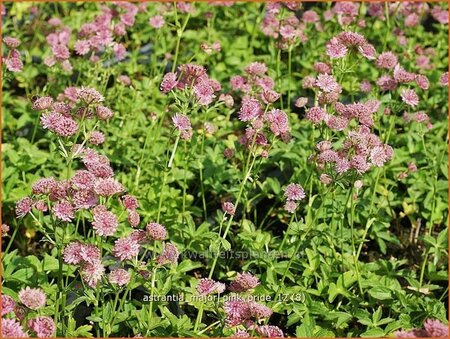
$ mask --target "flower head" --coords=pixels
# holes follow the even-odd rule
[[[56,330],[56,326],[52,318],[51,318],[47,316],[39,316],[35,318],[28,320],[28,328],[34,332],[35,332],[37,337],[40,338],[49,338],[53,337]]]
[[[126,285],[130,282],[130,273],[124,269],[118,268],[119,269],[115,269],[109,274],[108,279],[111,284],[116,284],[120,287]]]
[[[30,288],[28,285],[25,289],[21,289],[18,294],[18,297],[21,303],[27,307],[31,309],[36,310],[41,308],[45,306],[46,300],[46,296],[42,289],[36,288]]]
[[[150,239],[155,240],[162,240],[166,238],[167,237],[167,233],[166,229],[163,225],[153,222],[146,224],[146,229],[147,235]]]
[[[306,196],[306,195],[302,186],[293,182],[286,187],[284,195],[287,199],[288,200],[298,201],[303,200]]]
[[[1,330],[2,328],[1,337],[4,338],[29,338],[28,334],[24,331],[20,323],[20,322],[15,319],[2,318],[1,321]]]
[[[203,278],[201,279],[200,279],[197,285],[197,292],[201,295],[205,296],[210,294],[217,293],[219,294],[224,292],[226,286],[222,283],[220,283],[208,278]]]
[[[249,273],[246,272],[242,273],[238,273],[234,281],[230,284],[229,289],[234,292],[241,292],[254,288],[260,284],[259,279],[251,274]]]

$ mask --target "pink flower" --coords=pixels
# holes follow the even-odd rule
[[[272,90],[263,90],[263,92],[261,94],[261,98],[265,104],[269,104],[274,102],[278,100],[280,96],[280,94]]]
[[[18,294],[18,297],[21,303],[27,307],[31,309],[36,310],[41,308],[45,306],[46,302],[46,296],[42,289],[36,288],[30,288],[28,285],[25,289],[21,289]]]
[[[78,125],[76,121],[70,117],[61,114],[56,112],[49,112],[51,113],[46,113],[41,116],[41,123],[44,129],[48,129],[53,132],[60,136],[67,137],[71,136],[77,133],[78,129]]]
[[[247,74],[252,75],[264,75],[267,71],[267,67],[264,63],[258,62],[253,62],[244,68],[244,70]]]
[[[20,322],[15,319],[11,319],[3,318],[1,320],[1,330],[2,328],[1,337],[4,338],[29,338],[28,334],[24,331],[20,323]]]
[[[414,90],[410,89],[406,89],[401,92],[401,97],[403,102],[412,107],[414,107],[418,105],[419,103],[419,98],[417,94]]]
[[[242,99],[242,103],[241,107],[239,111],[239,119],[244,122],[252,120],[260,116],[262,112],[261,107],[259,101],[253,98],[246,96]]]
[[[97,117],[101,120],[107,120],[111,118],[114,114],[110,109],[104,106],[99,105],[99,106],[96,107],[96,111]]]
[[[103,143],[104,143],[105,139],[105,135],[101,132],[99,131],[92,131],[89,137],[89,142],[94,145],[99,145]]]
[[[251,335],[247,332],[243,330],[238,330],[231,336],[234,338],[249,338],[250,336]]]
[[[130,86],[131,84],[131,79],[126,75],[121,75],[119,76],[118,76],[117,80],[121,83],[126,86]]]
[[[224,302],[224,308],[226,315],[226,324],[231,327],[237,326],[241,324],[245,320],[250,318],[250,312],[249,307],[247,302],[239,298],[228,300]]]
[[[448,72],[446,72],[442,74],[439,81],[442,86],[448,86]]]
[[[258,320],[266,318],[268,318],[272,315],[273,311],[269,308],[256,302],[249,302],[249,307],[251,316]]]
[[[102,205],[98,205],[93,209],[93,213],[94,221],[92,222],[92,226],[96,233],[101,236],[112,236],[115,232],[118,226],[118,221],[116,216],[111,212],[106,210],[106,207]]]
[[[429,87],[429,82],[428,78],[424,75],[419,74],[419,75],[416,76],[416,82],[419,87],[424,90],[427,90]]]
[[[387,69],[392,69],[397,65],[398,61],[398,60],[397,56],[393,53],[389,51],[388,52],[384,52],[380,54],[376,62],[377,67]]]
[[[77,90],[77,94],[78,98],[79,99],[85,103],[90,104],[94,104],[102,102],[104,98],[98,91],[93,88],[83,87],[81,87],[81,88]]]
[[[254,288],[260,284],[259,279],[251,274],[246,272],[242,273],[238,273],[236,277],[229,287],[230,291],[237,292],[241,292],[249,290]]]
[[[383,91],[388,91],[396,89],[397,85],[397,83],[391,76],[387,75],[382,75],[376,82],[376,83],[380,88]]]
[[[257,326],[256,328],[256,332],[263,337],[274,338],[283,338],[284,336],[283,331],[279,328],[276,326],[267,325],[263,325],[261,326]]]
[[[285,191],[284,196],[289,200],[299,201],[305,199],[306,195],[302,186],[298,184],[294,183],[290,183],[285,189]]]
[[[167,233],[166,229],[163,225],[153,222],[146,224],[146,231],[147,235],[150,239],[157,240],[162,240],[166,238],[167,237]]]
[[[370,60],[375,60],[376,58],[376,51],[373,45],[369,43],[366,43],[361,46],[358,47],[358,51],[367,59]]]
[[[19,39],[7,36],[3,38],[3,41],[8,47],[13,48],[17,48],[21,43],[21,41]]]
[[[105,269],[103,265],[100,260],[94,260],[87,262],[88,261],[83,262],[81,268],[80,273],[82,277],[83,281],[85,281],[86,284],[92,288],[95,288],[98,283],[104,275]]]
[[[122,192],[125,190],[124,188],[119,182],[112,178],[99,178],[95,184],[94,187],[95,192],[101,196],[105,196],[106,197],[114,195]]]
[[[319,178],[320,182],[324,184],[324,185],[328,185],[332,183],[333,181],[332,179],[328,174],[322,173]]]
[[[12,57],[7,59],[6,59],[5,63],[8,70],[12,72],[19,72],[23,69],[23,65],[22,60],[16,57]]]
[[[205,278],[201,279],[200,279],[197,285],[197,291],[200,295],[204,296],[215,293],[220,294],[224,292],[225,288],[225,284],[217,282],[211,279]]]
[[[323,121],[326,115],[326,111],[323,108],[317,106],[310,108],[306,113],[306,119],[314,123],[315,124],[317,124]]]
[[[400,83],[406,83],[415,81],[416,75],[413,73],[408,72],[402,67],[398,64],[394,67],[394,80]]]
[[[443,323],[438,320],[427,319],[424,324],[424,327],[429,337],[448,337],[449,333],[449,330],[448,325],[443,324]]]
[[[2,316],[11,312],[13,312],[16,306],[16,304],[13,298],[7,295],[3,295],[2,293],[1,298],[1,304]]]
[[[194,88],[194,92],[196,97],[199,102],[199,104],[204,106],[210,104],[215,96],[214,94],[214,90],[207,78],[205,79],[196,83],[193,88]]]
[[[327,43],[326,48],[326,54],[332,58],[340,58],[344,57],[347,53],[348,51],[347,47],[343,44],[336,38],[333,38]]]
[[[185,115],[180,113],[178,113],[174,116],[172,117],[172,121],[176,129],[177,129],[180,131],[187,131],[192,129],[191,123],[189,118]]]
[[[291,200],[287,200],[284,206],[284,209],[289,213],[294,213],[295,211],[298,207],[298,203],[295,203],[297,202]]]
[[[232,216],[236,215],[235,214],[235,207],[233,203],[229,202],[223,202],[222,204],[222,208],[223,212],[228,214]]]
[[[363,80],[360,84],[360,88],[361,92],[366,93],[370,93],[372,89],[372,85],[371,85],[370,81],[366,80]]]
[[[174,245],[170,243],[165,243],[164,246],[163,253],[162,251],[161,255],[156,258],[156,262],[160,265],[163,265],[169,263],[173,264],[177,263],[177,262],[179,256],[179,252],[175,246],[176,245]]]
[[[90,50],[90,46],[89,41],[85,40],[79,40],[75,43],[74,47],[75,51],[78,55],[86,55]]]
[[[52,98],[48,96],[43,96],[45,97],[36,98],[38,99],[34,100],[32,105],[32,109],[39,111],[45,110],[51,107],[53,103],[53,99]]]
[[[113,255],[122,261],[127,260],[129,260],[135,257],[139,254],[139,250],[140,248],[139,244],[136,240],[129,236],[127,237],[121,238],[115,241],[115,244],[112,251]]]
[[[61,201],[63,202],[58,202],[54,205],[53,210],[53,212],[56,218],[62,221],[64,221],[69,222],[73,220],[75,216],[74,213],[74,208],[71,203],[70,203],[66,201]]]
[[[33,200],[29,197],[24,197],[16,203],[15,209],[16,215],[17,218],[21,218],[31,212],[33,204]]]
[[[339,84],[338,84],[333,76],[326,74],[320,74],[315,82],[315,86],[319,87],[322,91],[329,93],[330,92],[341,92],[341,88]]]
[[[164,26],[165,22],[164,18],[160,15],[157,15],[150,18],[149,21],[150,26],[151,26],[156,29],[162,28]]]
[[[139,225],[140,221],[140,217],[139,213],[135,210],[131,209],[132,210],[127,210],[127,214],[128,214],[127,218],[129,222],[132,227],[136,227]]]
[[[28,320],[28,328],[35,332],[38,338],[49,338],[53,337],[56,330],[56,326],[52,318],[51,318],[47,316],[39,316],[35,318]]]
[[[127,195],[129,194],[122,196],[121,200],[123,205],[126,209],[136,209],[140,206],[139,205],[137,198],[131,195]]]
[[[116,284],[120,287],[126,285],[130,282],[130,276],[129,272],[123,269],[119,268],[115,269],[109,274],[108,279],[111,284]]]
[[[271,111],[266,114],[265,118],[268,123],[269,123],[270,127],[270,129],[275,136],[283,135],[284,134],[289,132],[289,123],[287,115],[284,111],[277,109],[272,109]]]
[[[125,59],[126,55],[126,49],[124,45],[119,43],[115,43],[112,48],[113,51],[116,59],[120,61],[121,60]]]
[[[305,107],[308,102],[308,98],[304,97],[300,97],[298,98],[297,98],[294,105],[299,108]]]

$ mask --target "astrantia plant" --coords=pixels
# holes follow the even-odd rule
[[[448,4],[444,2],[187,2],[116,2],[2,3],[2,226],[1,337],[235,337],[448,337],[448,157]]]

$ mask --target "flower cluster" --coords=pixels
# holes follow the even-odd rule
[[[277,39],[276,45],[278,48],[285,49],[300,42],[304,42],[308,40],[304,32],[306,23],[316,23],[320,20],[314,11],[308,11],[304,13],[301,22],[295,14],[295,11],[300,8],[301,4],[299,3],[280,3],[272,2],[267,4],[265,15],[261,25],[261,31],[267,36]]]
[[[238,113],[239,120],[246,122],[248,126],[243,137],[239,141],[250,148],[254,144],[259,146],[263,149],[261,155],[267,157],[268,153],[266,149],[269,145],[266,129],[275,137],[279,137],[284,141],[290,141],[290,130],[288,116],[283,110],[273,108],[269,112],[269,107],[280,98],[280,94],[273,90],[274,86],[274,82],[272,78],[266,75],[268,69],[264,63],[254,62],[244,68],[245,76],[236,75],[230,79],[230,83],[233,90],[242,93],[243,95]]]
[[[53,319],[47,316],[34,316],[34,314],[30,316],[31,312],[39,310],[45,306],[46,302],[46,295],[40,288],[31,288],[27,286],[19,291],[18,298],[20,303],[16,303],[13,298],[7,295],[1,295],[1,302],[2,316],[1,325],[3,338],[24,338],[29,337],[28,331],[32,332],[39,338],[48,338],[54,336],[56,329]]]
[[[441,337],[448,337],[449,331],[448,325],[444,325],[443,323],[438,320],[427,319],[424,324],[424,329],[415,329],[408,331],[401,330],[394,333],[395,337],[400,338],[418,338]]]
[[[23,68],[23,64],[20,53],[17,49],[21,43],[19,39],[7,36],[2,39],[4,44],[6,45],[7,49],[6,57],[3,57],[3,61],[6,66],[6,69],[12,72],[20,72]]]
[[[206,70],[203,66],[192,64],[184,64],[177,67],[177,72],[170,72],[165,74],[161,83],[160,89],[163,93],[167,93],[173,90],[186,90],[193,94],[198,104],[202,106],[205,106],[210,104],[216,96],[215,93],[221,90],[221,86],[219,82],[208,77]]]
[[[70,56],[69,44],[71,37],[71,30],[68,26],[63,26],[59,19],[53,18],[49,20],[49,24],[54,32],[48,34],[46,38],[48,44],[50,45],[52,54],[44,59],[44,63],[49,67],[53,67],[56,63],[60,64],[62,69],[67,72],[71,72],[73,68],[70,61]]]
[[[336,59],[345,57],[350,51],[354,51],[359,52],[365,59],[372,60],[376,59],[376,52],[374,46],[368,42],[365,37],[360,34],[356,32],[349,31],[345,31],[340,33],[329,41],[326,46],[326,53],[332,58]]]
[[[290,213],[294,213],[298,206],[298,201],[299,201],[303,200],[306,196],[305,192],[302,186],[298,184],[295,183],[291,183],[285,188],[284,195],[286,199],[286,204],[285,202],[284,208],[286,211]]]

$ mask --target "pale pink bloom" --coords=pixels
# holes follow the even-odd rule
[[[15,210],[16,216],[17,218],[21,218],[31,212],[33,204],[33,200],[29,197],[24,197],[16,203]]]
[[[201,279],[200,279],[198,283],[196,288],[199,295],[203,295],[204,296],[215,293],[220,294],[224,292],[225,290],[225,284],[218,282],[215,281],[211,279],[205,278]]]
[[[120,61],[121,60],[125,59],[126,55],[126,49],[124,45],[119,43],[115,43],[112,48],[113,51],[116,59]]]
[[[332,58],[340,58],[344,57],[347,53],[348,51],[347,47],[343,44],[336,38],[333,38],[327,43],[326,48],[326,54]]]
[[[96,89],[92,88],[84,87],[79,88],[81,89],[77,89],[77,93],[78,99],[79,99],[88,104],[94,104],[102,102],[104,98]]]
[[[55,216],[58,220],[69,222],[73,220],[75,216],[74,212],[74,208],[72,204],[66,201],[61,201],[63,202],[58,202],[54,205],[53,210],[53,212]]]
[[[111,284],[116,284],[120,287],[126,285],[130,282],[130,273],[124,269],[118,268],[119,269],[115,269],[109,274],[108,279]]]
[[[414,73],[407,72],[403,67],[398,64],[394,67],[394,77],[395,81],[402,83],[412,82],[415,80],[416,76]]]
[[[446,72],[442,74],[439,81],[442,86],[448,86],[448,72]]]
[[[86,261],[83,262],[80,271],[83,280],[89,287],[94,288],[96,287],[98,283],[104,275],[105,269],[103,265],[100,260],[93,260],[88,262]]]
[[[21,60],[21,59],[12,57],[14,58],[10,58],[6,59],[5,64],[7,69],[12,72],[20,72],[23,68],[23,64]]]
[[[429,81],[427,77],[424,75],[420,74],[416,76],[416,82],[419,87],[424,90],[427,90],[429,87]]]
[[[266,73],[267,71],[267,67],[264,63],[258,62],[253,62],[244,68],[244,71],[249,74],[252,75],[262,75]]]
[[[135,227],[137,227],[140,222],[140,217],[139,213],[135,210],[127,210],[127,218],[130,224],[130,226]]]
[[[131,195],[127,195],[129,194],[122,196],[121,200],[122,202],[122,203],[126,209],[136,209],[140,206],[139,205],[137,198]]]
[[[1,337],[4,338],[28,338],[29,336],[23,329],[20,323],[20,322],[15,319],[2,318],[1,321]]]
[[[319,87],[322,91],[329,93],[330,92],[341,92],[341,88],[340,86],[332,75],[324,74],[320,74],[315,82],[315,86]]]
[[[79,40],[75,42],[74,48],[75,52],[79,55],[86,55],[90,50],[90,46],[89,41],[85,40]]]
[[[424,324],[424,328],[428,334],[429,337],[448,337],[449,333],[449,330],[448,325],[443,324],[443,323],[438,320],[427,319]]]
[[[177,248],[173,244],[169,243],[165,243],[164,246],[163,252],[156,258],[156,262],[160,265],[163,265],[169,263],[173,264],[177,263],[178,258],[179,256],[179,252]]]
[[[7,36],[3,38],[3,41],[8,47],[13,48],[17,48],[21,43],[21,41],[19,39]]]
[[[150,18],[149,21],[150,26],[151,26],[156,29],[162,28],[164,26],[165,22],[164,18],[160,15],[157,15]]]
[[[238,273],[236,277],[229,287],[229,290],[235,292],[241,292],[249,290],[254,288],[260,284],[259,279],[251,274],[246,272],[242,273]]]
[[[119,76],[118,76],[117,80],[121,83],[126,86],[130,86],[131,84],[131,79],[126,75],[121,75]]]
[[[294,105],[299,108],[305,107],[308,102],[308,98],[304,97],[300,97],[298,98],[297,98],[295,103]]]
[[[105,196],[106,197],[123,192],[125,190],[123,186],[116,180],[112,178],[99,178],[95,184],[94,187],[95,192],[101,196]]]
[[[401,92],[401,97],[403,102],[412,107],[414,107],[418,105],[419,103],[419,98],[416,92],[412,89],[406,89]]]
[[[372,89],[372,85],[371,85],[370,81],[366,80],[363,80],[360,84],[360,88],[361,92],[366,93],[370,93]]]
[[[104,205],[97,205],[93,210],[93,215],[94,221],[92,222],[92,226],[96,233],[101,236],[112,236],[115,232],[118,226],[118,221],[116,216],[112,212],[108,211]]]
[[[369,43],[366,43],[361,46],[358,47],[358,51],[367,59],[370,60],[375,60],[376,58],[376,51],[373,45]]]
[[[96,111],[97,117],[101,120],[106,120],[110,119],[113,115],[114,114],[109,108],[100,105],[96,107]]]
[[[48,129],[53,132],[59,135],[64,137],[68,137],[73,135],[77,133],[78,129],[78,125],[76,121],[72,118],[56,112],[49,112],[51,113],[46,113],[42,115],[40,120],[42,125],[44,129]]]
[[[172,121],[176,129],[177,129],[180,131],[184,131],[191,130],[192,128],[190,120],[186,115],[180,113],[176,113],[172,118]]]
[[[231,336],[234,338],[249,338],[250,336],[251,335],[247,332],[243,330],[238,330]]]
[[[101,132],[99,131],[92,131],[89,137],[89,142],[94,145],[99,145],[103,143],[104,143],[105,139],[105,135]]]
[[[48,96],[43,96],[45,97],[40,97],[34,100],[32,104],[32,109],[39,111],[45,110],[51,107],[53,103],[53,99],[52,98]]]
[[[233,203],[229,202],[223,202],[222,205],[222,209],[224,213],[227,213],[234,217],[235,214],[235,207]]]
[[[287,200],[284,206],[284,209],[289,213],[294,213],[298,206],[298,205],[295,201],[289,200]]]
[[[2,294],[1,297],[1,306],[2,314],[0,315],[4,316],[4,315],[14,311],[16,304],[13,298],[7,295]]]
[[[387,69],[392,69],[397,65],[398,61],[398,60],[397,56],[393,53],[389,51],[380,54],[376,62],[377,67]]]
[[[52,318],[51,318],[47,316],[39,316],[35,318],[28,320],[28,328],[34,332],[35,332],[37,337],[40,338],[50,338],[54,336],[56,330],[56,326]]]
[[[322,108],[318,106],[314,106],[316,107],[311,107],[306,113],[306,119],[314,123],[315,124],[317,124],[323,121],[326,115],[326,111]]]
[[[388,91],[393,90],[397,88],[397,83],[391,76],[387,75],[382,75],[376,82],[376,83],[380,88],[383,91]]]
[[[321,20],[318,14],[313,10],[306,10],[302,15],[302,19],[304,22],[311,23],[315,23]]]
[[[253,301],[252,301],[250,302],[249,303],[249,307],[251,316],[258,320],[268,318],[273,314],[273,311],[269,308],[268,307]]]
[[[128,236],[128,237],[121,238],[115,241],[115,244],[112,251],[113,255],[122,261],[126,260],[130,260],[137,256],[139,252],[140,247],[138,242],[134,239],[132,237]]]
[[[287,114],[283,111],[278,109],[272,109],[271,111],[266,114],[265,118],[266,120],[269,124],[270,129],[275,136],[279,136],[285,134],[289,132],[289,123]]]
[[[274,338],[283,338],[284,336],[283,331],[279,328],[277,326],[267,325],[263,325],[261,326],[257,326],[256,328],[256,332],[263,337]]]
[[[159,223],[151,222],[146,225],[146,232],[148,237],[153,240],[162,240],[166,238],[167,236],[167,232],[165,227]]]
[[[30,309],[37,310],[45,306],[46,302],[46,296],[43,290],[38,288],[30,288],[28,285],[25,289],[21,289],[18,294],[18,297],[21,303]]]
[[[219,97],[219,101],[220,101],[224,102],[226,107],[229,108],[233,107],[234,105],[234,100],[232,96],[228,94],[221,94]]]
[[[332,179],[328,174],[322,173],[319,178],[320,182],[326,185],[330,184],[334,181]]]
[[[252,120],[258,117],[262,114],[261,106],[258,100],[255,99],[247,96],[243,98],[241,107],[239,111],[239,119],[244,122]]]

